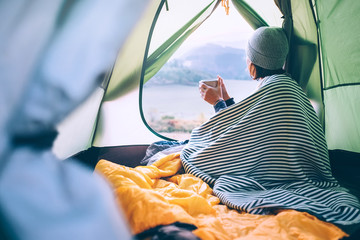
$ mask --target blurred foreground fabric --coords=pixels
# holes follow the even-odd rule
[[[52,153],[51,147],[56,134],[56,125],[91,94],[95,89],[100,87],[101,82],[115,61],[117,55],[128,35],[140,17],[147,4],[148,0],[121,0],[89,1],[55,0],[51,1],[41,0],[0,1],[0,77],[1,81],[0,98],[0,239],[132,239],[128,227],[114,201],[112,192],[106,182],[87,168],[71,160],[61,161]]]

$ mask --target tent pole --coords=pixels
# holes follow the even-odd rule
[[[316,5],[316,0],[309,0],[309,6],[312,12],[314,20],[315,26],[316,24],[317,36],[317,40],[319,60],[319,71],[320,79],[321,95],[321,99],[323,107],[323,112],[322,110],[323,117],[325,114],[325,110],[326,112],[324,101],[324,80],[323,65],[322,60],[321,41],[320,24],[319,25],[320,22],[317,16]],[[322,123],[323,127],[323,131],[325,131],[325,119],[324,117]]]

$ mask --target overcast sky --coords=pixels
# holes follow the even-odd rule
[[[178,55],[189,50],[191,48],[209,43],[215,43],[228,46],[243,48],[246,41],[253,31],[249,25],[244,21],[233,6],[230,7],[230,14],[226,15],[224,7],[220,5],[210,17],[190,36],[178,51]],[[175,31],[179,29],[209,3],[208,1],[184,0],[173,0],[169,2],[169,12],[165,12],[159,17],[153,36],[151,44],[152,44],[151,49],[160,44],[172,35]]]
[[[248,38],[250,37],[253,31],[237,11],[230,1],[230,14],[226,15],[224,7],[220,5],[210,17],[188,38],[175,55],[175,57],[184,53],[195,47],[209,43],[215,43],[225,46],[229,46],[237,48],[244,48]],[[153,36],[150,51],[170,37],[175,31],[179,29],[209,3],[211,1],[199,0],[168,0],[169,11],[163,11],[158,20]],[[274,16],[279,19],[279,14],[267,7],[264,10],[268,9],[271,14],[261,12],[261,14],[268,15],[272,18]],[[264,2],[270,2],[274,5],[272,1],[258,1],[251,1],[255,6],[264,5]],[[275,22],[270,19],[266,19],[269,21]]]

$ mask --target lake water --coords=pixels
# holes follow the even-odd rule
[[[199,91],[197,86],[175,85],[166,85],[162,86],[153,86],[143,89],[143,111],[146,116],[155,112],[160,116],[171,116],[187,118],[192,118],[197,115],[204,114],[208,117],[214,113],[213,107],[204,101],[200,96]],[[240,101],[252,93],[258,84],[257,81],[225,80],[225,84],[227,88],[229,95],[234,98],[236,102]]]
[[[143,89],[143,97],[142,101],[145,118],[149,125],[155,130],[169,137],[180,139],[184,139],[188,138],[190,132],[193,127],[199,125],[213,115],[214,111],[213,107],[202,99],[199,93],[198,86],[174,85],[165,85],[161,86],[152,86]],[[227,88],[229,95],[234,98],[235,102],[240,101],[251,94],[256,88],[259,82],[248,80],[225,80],[225,84]],[[181,129],[186,129],[180,131],[175,129],[171,129],[168,125],[171,123],[172,125],[176,124],[181,125]]]

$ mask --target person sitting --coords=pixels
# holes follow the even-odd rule
[[[284,74],[285,70],[282,68],[285,62],[289,49],[287,39],[285,34],[281,28],[260,28],[254,35],[251,40],[252,42],[249,41],[246,51],[247,55],[247,65],[250,75],[253,80],[262,80],[266,77],[278,74]],[[202,82],[199,83],[199,89],[201,97],[207,102],[214,106],[216,112],[234,104],[234,99],[230,97],[226,89],[223,79],[218,75],[218,83],[216,88],[210,86]],[[265,41],[265,39],[270,46],[269,40],[273,42],[274,46],[264,49],[256,49],[259,45],[258,41]],[[260,50],[266,51],[265,55],[261,54]],[[271,34],[272,31],[277,34]],[[264,35],[259,38],[258,35]],[[271,56],[274,56],[278,58],[272,58]]]
[[[314,109],[306,95],[297,82],[288,75],[282,68],[285,62],[289,49],[287,37],[283,29],[275,27],[262,27],[257,29],[249,40],[246,50],[248,68],[252,78],[258,80],[260,84],[255,92],[237,104],[227,92],[223,79],[218,77],[218,87],[212,87],[200,82],[199,89],[201,97],[207,102],[214,106],[216,113],[209,120],[193,130],[188,143],[183,149],[180,156],[186,173],[192,174],[200,178],[213,187],[214,192],[225,205],[241,211],[256,214],[269,214],[282,209],[294,209],[300,211],[305,211],[325,221],[344,227],[360,223],[360,205],[358,199],[341,186],[332,175],[327,146],[322,127]]]

